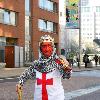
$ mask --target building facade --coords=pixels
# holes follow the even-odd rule
[[[79,46],[79,50],[81,47],[81,52],[84,53],[85,53],[86,49],[90,48],[93,51],[97,49],[98,49],[99,46],[97,45],[98,43],[100,46],[100,1],[94,0],[66,0],[67,4],[66,2],[67,7],[66,12],[66,22],[67,34],[69,41],[68,39],[69,45],[66,47],[71,48],[72,42],[73,39],[74,41],[74,37],[76,39],[74,43],[76,42]],[[80,26],[76,27],[77,25],[78,24],[72,22],[76,22],[75,21],[80,24],[78,25]],[[99,47],[99,51],[100,53],[100,49]],[[97,41],[97,44],[95,44],[96,43]],[[71,38],[72,40],[70,40]],[[70,51],[69,49],[68,51]]]
[[[45,34],[51,35],[55,40],[55,45],[58,51],[59,43],[59,13],[58,15],[59,9],[59,0],[12,0],[2,0],[4,1],[0,2],[0,57],[1,61],[0,62],[6,62],[6,55],[10,54],[9,53],[5,53],[7,46],[14,46],[23,47],[23,52],[21,51],[19,55],[19,57],[16,57],[18,61],[21,57],[22,52],[23,54],[23,62],[26,61],[28,61],[38,59],[39,55],[38,50],[38,45],[40,37]],[[13,59],[15,60],[15,53],[14,52],[14,57]],[[17,50],[13,51],[15,52]],[[18,55],[17,53],[16,55]],[[10,58],[9,56],[8,58]]]
[[[95,48],[94,45],[93,40],[96,39],[100,39],[100,0],[99,2],[96,0],[91,0],[93,1],[89,0],[81,0],[81,31],[82,39],[82,43],[87,45],[88,46],[93,47],[91,48]]]
[[[24,0],[12,0],[14,1],[10,0],[4,0],[0,1],[0,62],[6,62],[8,68],[9,67],[13,67],[16,65],[14,64],[19,65],[17,62],[19,62],[19,59],[16,59],[20,57],[18,51],[19,53],[20,47],[24,47],[25,41],[25,37],[24,39],[25,33],[25,23],[24,25],[25,21],[25,5],[22,4],[24,4]],[[17,48],[17,52],[16,53],[15,46],[19,47]],[[23,56],[22,58],[22,64],[23,62]],[[16,54],[16,58],[15,56]]]
[[[32,26],[31,30],[32,29],[30,33],[32,33],[31,36],[31,41],[32,47],[30,48],[33,48],[33,55],[35,58],[33,59],[37,59],[39,55],[38,52],[38,44],[39,40],[42,35],[47,34],[52,35],[50,36],[54,37],[55,41],[55,45],[58,50],[59,34],[59,24],[58,26],[59,20],[59,8],[58,10],[59,6],[59,0],[32,0],[31,3],[31,21],[32,19],[31,23],[32,21],[31,25],[32,23],[31,28]]]
[[[65,43],[65,45],[66,55],[68,59],[72,53],[75,55],[79,52],[79,26],[80,28],[79,23],[79,0],[66,0],[66,9],[65,7],[66,15],[66,26],[65,30],[66,34],[64,35],[66,38]]]
[[[59,28],[60,26],[59,33],[59,47],[61,52],[61,49],[65,49],[65,44],[66,36],[65,38],[66,30],[65,32],[66,22],[66,9],[65,11],[66,5],[66,0],[59,0]]]

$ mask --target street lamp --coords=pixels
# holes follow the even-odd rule
[[[79,0],[79,62],[81,62],[81,0]],[[81,63],[79,63],[79,69],[81,67]]]

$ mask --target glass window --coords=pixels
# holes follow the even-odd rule
[[[0,9],[0,22],[3,23],[3,22],[4,10],[2,9]]]
[[[30,0],[25,0],[25,11],[28,11],[29,13],[30,9]]]
[[[47,30],[47,21],[43,20],[43,30]]]
[[[88,5],[89,1],[90,0],[82,0],[81,3],[82,6],[84,6]]]
[[[53,11],[53,2],[49,1],[47,1],[47,6],[48,10]]]
[[[38,28],[43,31],[53,32],[57,32],[57,24],[52,22],[40,19],[38,21]]]
[[[16,25],[16,13],[12,11],[4,9],[0,9],[0,22],[5,24]]]
[[[45,0],[39,0],[39,6],[40,8],[44,8],[44,4]]]
[[[43,0],[43,8],[49,10],[48,7],[48,1],[47,0]]]
[[[90,12],[90,7],[86,7],[86,12]]]
[[[10,22],[10,17],[9,19],[10,15],[9,17],[10,13],[11,12],[5,11],[4,14],[4,23],[9,24]]]
[[[5,46],[6,44],[6,38],[4,37],[0,37],[0,46]]]
[[[47,22],[47,29],[49,32],[53,32],[53,23],[51,22]]]
[[[30,0],[25,0],[25,15],[28,15],[29,17],[30,13]]]
[[[43,29],[43,20],[39,19],[38,23],[38,27],[41,29]]]
[[[53,23],[53,32],[57,32],[57,24],[55,23]]]
[[[46,30],[47,28],[47,22],[45,20],[39,19],[38,26],[40,30]]]
[[[54,12],[58,12],[58,10],[57,3],[53,3],[53,10]]]
[[[96,8],[96,12],[100,12],[100,6],[97,6]]]
[[[16,21],[15,17],[16,19],[16,17],[14,12],[11,12],[10,15],[10,23],[11,25],[15,25],[16,23],[15,19]]]
[[[5,51],[0,49],[0,62],[4,62],[5,54],[4,56]]]
[[[49,0],[39,0],[39,7],[43,9],[45,9],[49,11],[52,11],[57,12],[57,4]]]
[[[6,38],[6,45],[17,45],[17,38]]]

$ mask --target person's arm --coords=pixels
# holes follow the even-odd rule
[[[72,69],[69,64],[70,63],[66,60],[67,59],[62,56],[61,55],[57,61],[56,61],[58,64],[58,68],[61,74],[63,79],[66,79],[64,78],[69,79],[71,77]]]
[[[35,79],[36,75],[36,74],[34,70],[33,66],[30,66],[29,68],[25,70],[19,78],[19,84],[22,85],[29,79]]]
[[[62,75],[62,78],[65,79],[69,79],[71,76],[72,69],[67,61],[61,61],[62,65],[60,67],[60,69],[59,69]],[[61,60],[62,60],[62,59],[61,58]]]
[[[19,78],[19,81],[17,85],[16,86],[16,91],[18,95],[18,100],[22,100],[22,87],[27,80],[30,79],[35,79],[36,78],[36,74],[34,70],[34,66],[30,66],[27,70],[25,70]]]

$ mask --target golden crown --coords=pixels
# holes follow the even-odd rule
[[[40,40],[40,44],[46,42],[51,42],[53,46],[54,44],[54,38],[50,37],[50,35],[45,35],[41,37]]]

